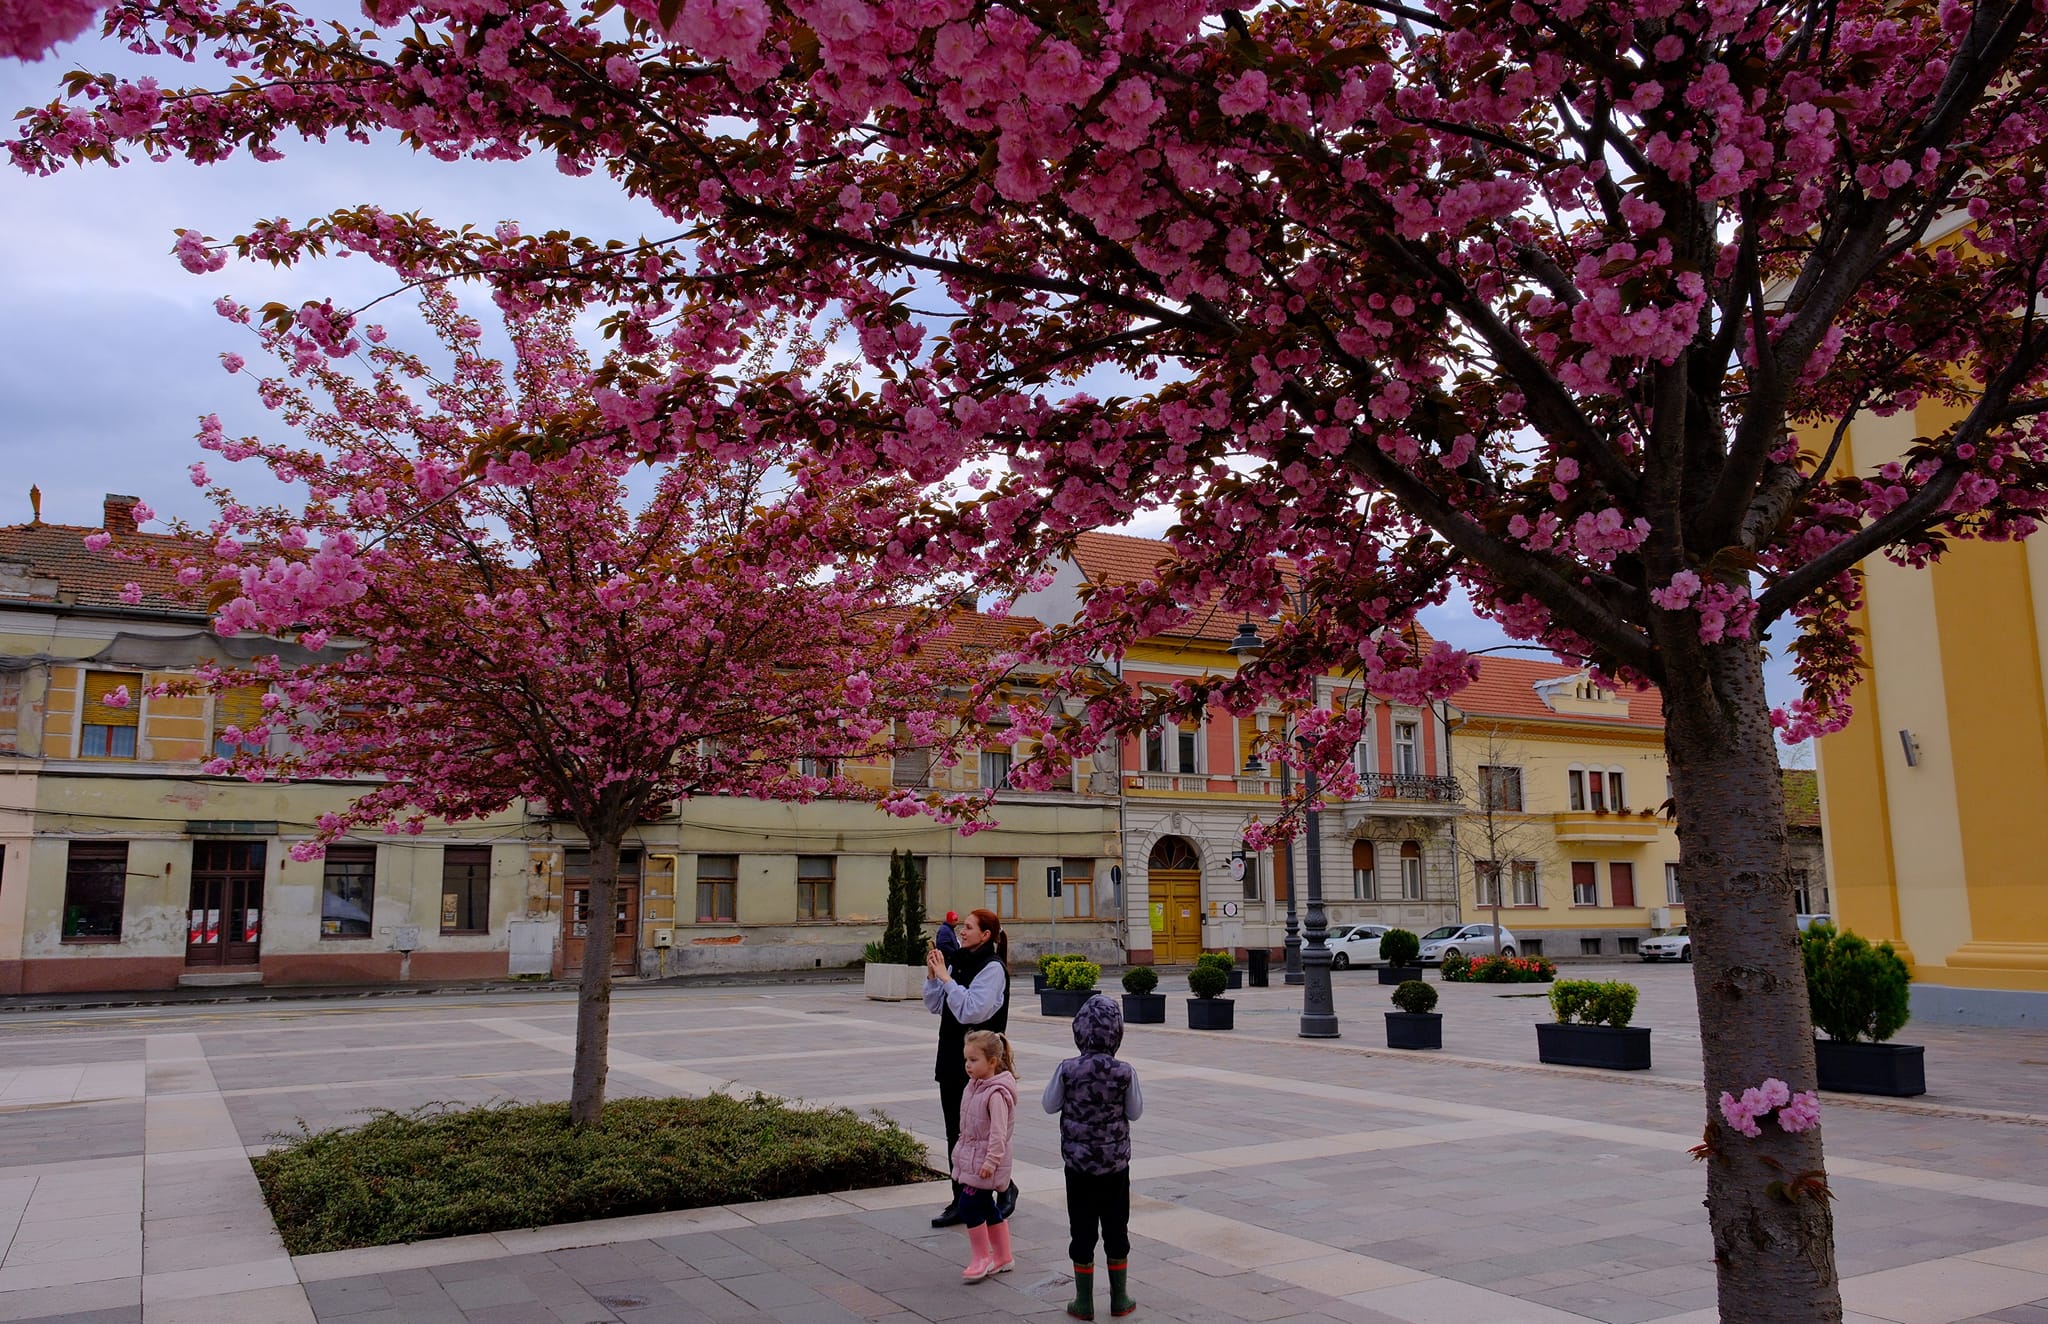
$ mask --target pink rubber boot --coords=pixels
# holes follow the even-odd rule
[[[1005,1221],[986,1225],[991,1248],[991,1274],[1011,1271],[1014,1267],[1009,1224]]]
[[[989,1225],[967,1227],[967,1236],[973,1253],[969,1263],[962,1271],[962,1283],[977,1283],[987,1278],[994,1270]]]

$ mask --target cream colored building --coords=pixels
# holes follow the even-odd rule
[[[1579,668],[1550,662],[1482,656],[1479,678],[1453,700],[1451,758],[1466,796],[1457,827],[1460,903],[1466,920],[1492,919],[1498,895],[1499,922],[1516,936],[1521,953],[1560,957],[1633,955],[1641,938],[1685,923],[1676,827],[1661,810],[1669,797],[1660,695],[1654,690],[1621,693],[1601,686]]]

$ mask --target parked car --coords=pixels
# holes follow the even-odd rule
[[[1687,928],[1681,926],[1664,934],[1642,940],[1638,947],[1638,953],[1643,961],[1674,960],[1690,963],[1692,956]]]
[[[1366,923],[1340,926],[1331,929],[1326,939],[1326,945],[1332,953],[1331,964],[1333,969],[1378,965],[1381,960],[1379,950],[1381,937],[1389,931],[1391,926]],[[1338,928],[1345,930],[1340,937]]]
[[[1419,960],[1424,965],[1439,965],[1446,956],[1460,954],[1470,957],[1494,954],[1495,925],[1475,923],[1471,924],[1441,926],[1421,936]],[[1499,931],[1499,955],[1515,955],[1515,938],[1504,926]]]
[[[1814,914],[1799,914],[1795,916],[1798,930],[1804,933],[1813,923],[1832,923],[1831,915],[1827,913],[1816,913]]]

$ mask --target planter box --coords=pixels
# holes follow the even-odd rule
[[[887,965],[869,963],[864,967],[863,982],[864,994],[869,1000],[904,1001],[921,999],[926,968],[921,965],[913,966]]]
[[[1443,1018],[1441,1013],[1412,1013],[1392,1011],[1385,1013],[1387,1046],[1394,1049],[1442,1049],[1441,1027]]]
[[[1378,982],[1382,985],[1396,985],[1411,980],[1421,980],[1424,976],[1424,969],[1419,966],[1407,966],[1401,967],[1383,966],[1378,969]]]
[[[1651,1066],[1650,1029],[1646,1027],[1538,1023],[1536,1027],[1539,1049],[1539,1060],[1545,1063],[1619,1070],[1644,1070]]]
[[[1850,1042],[1816,1039],[1815,1050],[1819,1088],[1825,1091],[1907,1097],[1925,1094],[1924,1047],[1916,1045]]]
[[[1096,990],[1092,988],[1081,990],[1068,990],[1047,988],[1039,993],[1042,1015],[1071,1019],[1090,998],[1095,996]]]
[[[1043,994],[1047,989],[1047,977],[1041,973],[1033,974],[1033,994]]]
[[[1234,968],[1228,972],[1227,990],[1239,990],[1243,989],[1244,971]]]
[[[1123,1017],[1127,1024],[1164,1024],[1166,1019],[1167,994],[1152,993],[1148,994],[1125,994],[1122,998]]]
[[[1189,1028],[1197,1030],[1230,1030],[1234,1028],[1234,1001],[1227,997],[1208,998],[1187,998]]]

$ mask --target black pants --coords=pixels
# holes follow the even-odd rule
[[[1107,1259],[1113,1263],[1128,1259],[1130,1249],[1129,1232],[1130,1182],[1128,1168],[1106,1175],[1088,1174],[1067,1166],[1065,1181],[1070,1230],[1070,1262],[1077,1265],[1093,1265],[1098,1229]]]
[[[960,1080],[942,1079],[938,1080],[947,1141],[947,1155],[949,1167],[952,1153],[959,1137],[961,1108],[967,1081],[963,1076]]]
[[[1004,1222],[997,1199],[997,1192],[969,1187],[962,1187],[961,1207],[964,1225],[971,1228]]]

